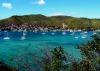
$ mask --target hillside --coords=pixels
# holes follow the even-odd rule
[[[24,27],[30,27],[28,28],[32,27],[30,28],[35,27],[53,27],[62,28],[62,23],[65,23],[68,27],[65,29],[69,29],[67,28],[72,29],[95,29],[100,28],[100,20],[98,19],[93,19],[83,18],[79,18],[68,16],[51,16],[49,17],[39,14],[35,15],[30,15],[16,16],[18,15],[10,17],[6,19],[0,20],[0,29],[5,29],[3,28],[8,29],[10,29],[12,25],[16,27],[22,27],[24,24]]]

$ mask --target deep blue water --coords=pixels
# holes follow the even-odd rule
[[[17,65],[17,61],[12,59],[16,59],[18,56],[18,58],[22,55],[29,53],[33,53],[37,55],[38,56],[40,55],[48,49],[52,49],[52,48],[60,46],[64,47],[65,51],[72,55],[73,57],[78,58],[80,59],[81,57],[81,55],[78,49],[76,49],[77,45],[79,45],[83,43],[85,43],[90,40],[91,40],[91,35],[92,37],[93,33],[92,31],[84,32],[86,33],[82,32],[74,32],[76,33],[69,32],[67,31],[63,33],[64,32],[44,32],[46,33],[40,32],[26,32],[23,34],[23,32],[15,32],[9,31],[3,32],[5,31],[0,31],[0,60],[5,62],[6,63],[10,65],[15,65],[15,66]],[[20,38],[22,37],[22,35],[24,35],[24,39]],[[28,56],[26,56],[22,59],[24,59]],[[31,58],[30,56],[29,58]],[[6,37],[8,38],[5,38]]]

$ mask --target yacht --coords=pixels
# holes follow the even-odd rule
[[[55,35],[55,33],[53,32],[50,34]]]
[[[76,36],[73,38],[77,39],[80,37]]]
[[[80,30],[76,30],[79,32],[83,31],[79,29]]]
[[[10,39],[10,37],[5,37],[2,39],[6,40]]]
[[[87,37],[83,35],[81,38],[85,38]]]
[[[71,32],[73,32],[73,30],[68,30]]]
[[[9,40],[11,38],[9,37],[8,36],[8,32],[7,31],[3,31],[6,33],[6,37],[2,38],[5,40]]]
[[[21,40],[25,40],[26,38],[27,37],[23,36],[22,35]]]
[[[66,35],[66,32],[64,31],[63,30],[62,35]]]
[[[43,32],[42,35],[45,35],[47,33]]]
[[[84,34],[87,34],[89,32],[85,31]]]

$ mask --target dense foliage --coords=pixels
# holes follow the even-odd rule
[[[1,62],[0,63],[0,71],[18,71],[16,69],[12,68],[11,68],[5,64]]]
[[[67,58],[69,58],[68,53],[66,57],[66,55],[63,48],[62,47],[54,48],[54,49],[51,53],[51,61],[49,57],[49,59],[44,58],[47,59],[43,62],[47,62],[43,64],[45,64],[45,69],[44,67],[45,70],[43,71],[99,71],[100,69],[100,33],[98,33],[92,37],[94,38],[86,44],[82,45],[79,46],[78,49],[79,47],[81,54],[82,52],[83,57],[82,60],[78,61],[73,59],[72,61],[71,58],[70,59],[71,61],[66,61]]]

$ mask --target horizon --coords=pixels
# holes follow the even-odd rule
[[[55,16],[60,15],[69,16],[76,17],[80,18],[81,17],[93,19],[96,18],[96,19],[100,19],[100,14],[99,16],[100,11],[99,9],[100,5],[100,1],[98,0],[75,0],[76,1],[72,0],[52,0],[54,1],[50,0],[28,0],[30,1],[24,0],[0,0],[0,9],[1,7],[0,14],[0,20],[3,19],[10,17],[14,15],[20,15],[18,16],[23,15],[37,14],[41,14],[47,16]]]

